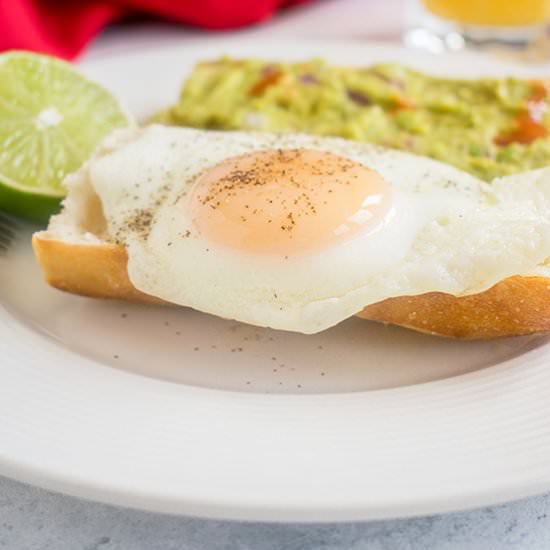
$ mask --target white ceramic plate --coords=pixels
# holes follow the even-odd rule
[[[271,331],[221,320],[188,310],[95,301],[62,294],[45,286],[34,262],[29,241],[32,227],[20,226],[16,243],[0,261],[0,473],[74,495],[146,509],[199,516],[262,520],[317,521],[383,518],[442,512],[493,503],[550,490],[550,347],[546,338],[532,337],[473,343],[449,341],[353,319],[319,335],[307,336]],[[181,80],[197,60],[225,54],[295,59],[323,56],[336,63],[361,65],[396,59],[433,72],[460,75],[530,72],[475,56],[431,57],[388,46],[360,43],[277,43],[212,41],[95,59],[82,68],[114,91],[141,118],[175,100]]]

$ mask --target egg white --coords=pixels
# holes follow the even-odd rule
[[[116,131],[82,171],[101,200],[110,238],[127,246],[129,279],[137,289],[167,301],[260,326],[309,333],[319,332],[355,314],[367,305],[389,298],[437,291],[460,295],[482,292],[507,276],[537,274],[550,254],[550,171],[544,170],[503,178],[488,184],[454,168],[432,160],[375,146],[339,139],[290,134],[285,135],[206,131],[153,125],[145,129]],[[191,197],[194,180],[207,169],[229,157],[270,148],[311,148],[345,156],[380,173],[394,189],[395,204],[385,223],[374,231],[309,254],[282,256],[243,253],[217,244],[198,234],[192,220],[185,217],[185,210],[174,204],[183,197]]]

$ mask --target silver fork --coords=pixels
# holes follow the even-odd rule
[[[17,225],[15,221],[11,218],[1,212],[0,213],[0,257],[6,254],[11,244],[15,238],[17,229]]]

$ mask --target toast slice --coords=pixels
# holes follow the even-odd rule
[[[402,326],[415,330],[444,336],[471,339],[485,339],[508,336],[550,332],[550,259],[528,275],[507,277],[481,293],[464,296],[456,296],[439,292],[432,292],[414,296],[393,297],[370,305],[357,314],[362,318]],[[116,243],[109,235],[101,201],[88,178],[82,175],[87,172],[84,168],[64,180],[69,192],[61,213],[51,218],[47,229],[36,233],[33,237],[34,250],[47,282],[54,287],[72,293],[97,298],[106,298],[163,304],[161,299],[145,294],[134,287],[128,275],[128,257],[124,246]],[[123,133],[104,143],[97,155],[115,148],[134,135]]]
[[[407,327],[415,330],[444,336],[471,339],[484,339],[546,332],[550,331],[550,278],[539,276],[514,276],[501,281],[486,291],[468,296],[457,297],[439,292],[391,298],[367,307],[357,314],[360,318]],[[109,241],[99,199],[88,186],[72,189],[61,214],[52,217],[48,229],[37,233],[33,237],[34,251],[48,284],[61,290],[89,297],[118,299],[161,304],[161,299],[140,292],[132,285],[127,272],[127,255],[124,247]]]

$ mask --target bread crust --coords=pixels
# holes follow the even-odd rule
[[[58,289],[83,296],[155,303],[161,303],[160,299],[148,295],[136,289],[130,281],[127,271],[127,263],[128,259],[126,251],[122,246],[109,243],[86,244],[70,243],[60,240],[40,237],[40,234],[35,234],[32,240],[33,248],[46,280],[50,285]]]
[[[501,281],[486,291],[473,295],[458,297],[438,292],[427,293],[422,295],[391,298],[369,306],[357,314],[361,318],[405,327],[419,331],[450,337],[469,339],[486,339],[546,332],[550,331],[550,278],[535,276],[528,277],[514,276]],[[145,294],[134,288],[127,274],[127,254],[124,248],[116,244],[106,243],[77,244],[47,237],[39,233],[33,236],[33,248],[46,280],[53,287],[76,294],[98,298],[108,298],[153,303],[163,303],[160,299]]]
[[[398,325],[420,331],[444,336],[467,339],[489,339],[508,336],[515,336],[546,332],[550,331],[550,279],[538,276],[525,277],[513,276],[499,282],[484,292],[467,296],[457,297],[445,293],[435,292],[420,295],[391,298],[371,305],[362,310],[357,316],[365,319]]]

